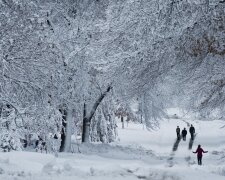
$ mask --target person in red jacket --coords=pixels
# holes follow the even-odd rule
[[[192,153],[197,153],[197,155],[198,165],[202,165],[202,159],[203,153],[207,153],[209,151],[204,151],[201,147],[201,145],[198,145],[198,147],[195,152]]]

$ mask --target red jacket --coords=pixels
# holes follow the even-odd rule
[[[202,157],[203,153],[207,153],[207,151],[205,151],[201,148],[197,148],[197,150],[193,153],[197,153],[198,158],[199,157]]]

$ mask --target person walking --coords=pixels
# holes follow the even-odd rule
[[[177,136],[178,141],[180,138],[180,130],[179,126],[177,126],[176,130]]]
[[[191,128],[190,126],[189,131],[191,135],[191,140],[194,140],[195,129],[191,123]]]
[[[204,151],[201,147],[200,143],[198,146],[198,147],[195,152],[192,153],[197,153],[197,157],[198,165],[202,165],[202,159],[203,153],[207,153],[209,151]]]
[[[186,128],[184,128],[181,133],[182,135],[183,140],[186,141],[186,138],[187,132]]]

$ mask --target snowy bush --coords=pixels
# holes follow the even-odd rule
[[[8,152],[13,150],[18,151],[22,150],[22,145],[20,141],[19,137],[18,137],[16,132],[12,132],[12,133],[5,131],[7,132],[5,132],[1,134],[0,135],[0,151],[4,152]]]

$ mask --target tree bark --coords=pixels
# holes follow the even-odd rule
[[[66,122],[65,133],[66,137],[65,135],[65,145],[63,151],[64,152],[71,152],[71,143],[72,127],[72,113],[73,111],[71,107],[70,106],[67,110]]]
[[[61,138],[60,150],[58,151],[63,152],[65,148],[65,142],[66,136],[65,132],[66,124],[66,119],[67,113],[65,109],[60,109],[60,111],[62,114],[62,119],[63,119],[62,123]]]
[[[89,142],[89,133],[90,123],[88,123],[88,119],[86,117],[86,105],[84,102],[84,106],[83,109],[84,107],[83,112],[83,121],[82,136],[82,142]]]
[[[122,128],[123,130],[124,128],[124,120],[123,116],[121,116]]]
[[[83,123],[84,121],[83,128],[84,131],[82,135],[83,136],[82,141],[83,142],[88,142],[86,143],[90,142],[89,135],[90,137],[90,123],[88,119],[86,118],[84,118]]]

